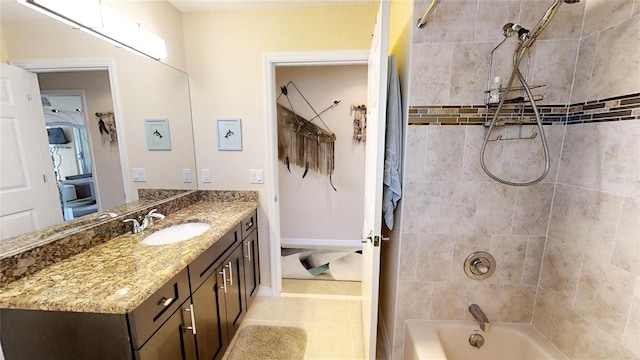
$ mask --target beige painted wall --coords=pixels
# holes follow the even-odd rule
[[[199,183],[199,188],[210,189],[235,189],[258,190],[260,197],[261,268],[263,285],[270,286],[269,252],[268,201],[266,197],[267,184],[249,184],[248,169],[265,169],[265,179],[268,179],[265,111],[264,54],[274,52],[315,51],[368,49],[378,7],[372,6],[354,7],[277,9],[256,11],[223,11],[212,13],[186,13],[183,18],[194,123],[195,144],[198,167],[212,169],[212,184]],[[220,117],[238,117],[242,118],[243,138],[243,152],[217,151],[215,119]]]
[[[40,59],[86,59],[101,58],[112,59],[115,65],[112,75],[115,85],[116,120],[122,135],[119,140],[125,155],[125,166],[129,180],[125,185],[129,189],[131,200],[137,200],[137,188],[163,188],[196,189],[195,174],[193,183],[185,184],[182,180],[182,168],[196,169],[193,149],[188,82],[187,75],[167,65],[132,53],[114,46],[68,26],[52,20],[42,20],[2,22],[2,26],[9,60]],[[169,118],[172,143],[172,151],[147,151],[143,120],[148,118]],[[147,182],[132,182],[130,173],[132,168],[147,168]]]
[[[327,176],[311,171],[303,179],[304,168],[292,165],[290,174],[284,164],[279,163],[280,228],[282,238],[322,240],[360,240],[364,213],[364,177],[365,143],[357,143],[353,141],[353,115],[351,105],[365,104],[367,96],[367,66],[359,65],[350,66],[299,66],[278,68],[276,72],[276,83],[278,87],[286,85],[292,80],[318,113],[337,100],[341,101],[337,106],[321,115],[322,120],[336,136],[334,159],[335,159],[335,171],[332,177],[337,192],[332,189]],[[291,85],[289,91],[289,98],[296,113],[306,119],[310,119],[316,116]],[[289,108],[289,104],[283,95],[278,103]],[[323,123],[314,118],[313,123],[325,129]]]
[[[38,74],[40,90],[84,90],[86,108],[84,112],[86,116],[86,128],[91,147],[94,171],[94,176],[98,185],[97,193],[101,210],[107,209],[121,205],[125,203],[125,197],[120,156],[118,148],[102,141],[98,125],[98,120],[94,113],[99,112],[113,112],[113,103],[109,81],[108,71],[85,71],[81,72],[59,72]]]

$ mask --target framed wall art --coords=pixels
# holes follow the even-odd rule
[[[147,146],[148,150],[154,151],[155,150],[171,150],[171,140],[170,136],[169,123],[168,119],[145,119],[144,121],[146,138]]]
[[[218,150],[225,151],[242,151],[242,136],[241,119],[237,118],[220,119],[217,119],[218,141]]]

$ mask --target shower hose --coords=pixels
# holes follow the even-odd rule
[[[482,145],[480,155],[480,164],[485,173],[491,178],[503,184],[514,186],[530,186],[538,183],[544,179],[548,173],[550,166],[549,152],[541,118],[529,85],[519,69],[520,63],[528,47],[521,46],[515,53],[513,61],[514,65],[513,71],[506,88],[504,94],[508,94],[512,87],[516,75],[521,82],[531,104],[534,113],[544,152],[545,164],[543,173],[536,180],[525,182],[515,182],[502,179],[490,172],[484,161],[486,148],[491,132],[495,125],[506,99],[506,96],[502,96],[499,102],[498,106],[490,124]]]

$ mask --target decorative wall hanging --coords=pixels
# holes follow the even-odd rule
[[[157,150],[171,150],[171,140],[170,136],[169,123],[168,119],[145,119],[144,122],[145,126],[145,130],[146,140],[148,150],[154,151]]]
[[[114,112],[108,112],[102,113],[98,112],[94,114],[98,119],[98,125],[99,131],[101,135],[101,139],[103,144],[109,143],[109,145],[113,147],[117,146],[117,136],[116,125],[114,116]]]
[[[242,151],[242,138],[241,119],[237,118],[232,119],[217,119],[218,141],[218,150],[227,151]]]
[[[336,106],[340,101],[335,101],[328,107],[319,113],[310,104],[293,82],[289,82],[286,86],[281,87],[281,94],[278,99],[282,96],[286,98],[290,109],[277,103],[278,133],[278,159],[285,164],[290,172],[290,163],[305,168],[303,179],[307,174],[311,170],[328,175],[332,188],[337,191],[331,179],[335,167],[334,154],[336,136],[321,119],[320,115],[326,111]],[[293,87],[301,96],[316,116],[308,121],[296,113],[288,96],[288,86]],[[318,117],[326,129],[311,122]]]
[[[353,138],[354,142],[366,142],[366,105],[351,105],[351,112],[355,113],[354,118],[353,125],[354,129]]]

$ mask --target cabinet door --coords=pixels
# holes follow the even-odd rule
[[[257,293],[260,282],[259,256],[258,245],[258,233],[255,229],[243,242],[244,269],[245,277],[245,291],[244,295],[245,303],[245,311],[247,310]]]
[[[197,360],[196,349],[191,313],[191,301],[186,301],[160,328],[140,349],[135,351],[135,359],[144,360],[157,360],[172,359]]]
[[[219,294],[224,298],[225,312],[226,318],[224,318],[224,323],[227,330],[227,338],[229,342],[237,330],[245,313],[246,308],[243,303],[243,294],[245,290],[244,285],[244,277],[243,256],[242,247],[238,246],[220,267],[218,272],[222,276],[218,278],[221,281]]]
[[[219,289],[217,281],[218,274],[212,274],[192,295],[192,299],[194,306],[194,313],[197,330],[196,335],[198,354],[200,360],[209,360],[222,358],[226,345],[226,331],[222,330],[221,312],[224,308],[224,304],[220,304],[218,295]]]

